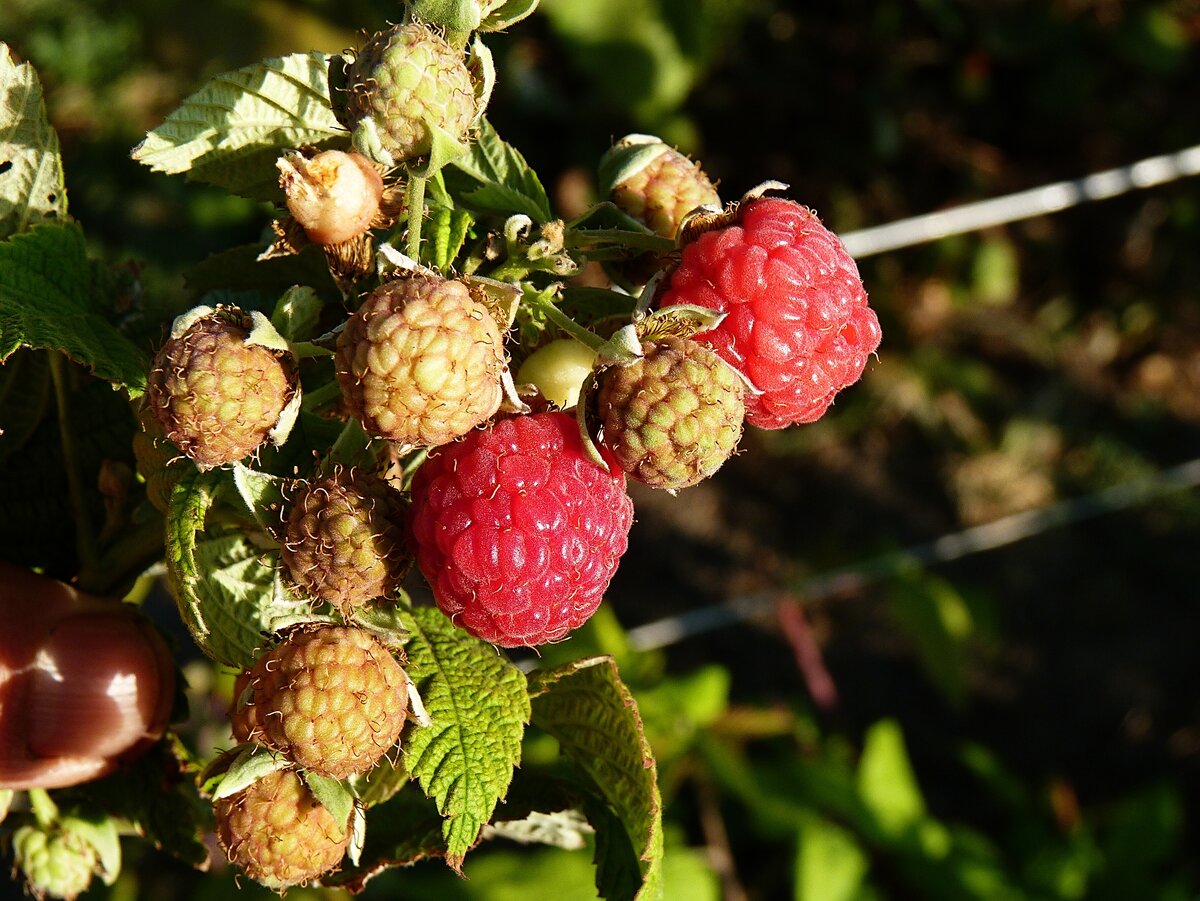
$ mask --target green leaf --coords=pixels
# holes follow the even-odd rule
[[[641,873],[636,898],[645,899],[661,897],[663,843],[661,805],[655,761],[645,736],[637,705],[627,687],[621,682],[613,658],[601,657],[578,661],[551,671],[534,675],[529,692],[533,698],[533,723],[558,740],[562,753],[572,760],[594,783],[620,825],[623,838],[631,847]],[[605,897],[622,897],[610,883],[614,877],[603,867],[597,867],[597,887]],[[599,822],[592,818],[598,830],[597,843],[609,840]]]
[[[282,524],[280,512],[284,503],[283,486],[283,479],[270,474],[250,469],[240,462],[233,465],[233,481],[242,500],[259,525],[269,532],[279,529]]]
[[[530,713],[525,676],[490,645],[468,636],[435,608],[417,608],[404,617],[411,636],[406,648],[408,659],[407,672],[419,691],[433,724],[412,730],[404,748],[406,767],[446,817],[443,834],[448,848],[447,861],[456,870],[507,789],[520,756],[521,742]]]
[[[485,117],[481,123],[478,138],[471,146],[468,154],[453,161],[451,165],[477,183],[458,193],[464,202],[475,209],[507,216],[513,213],[524,213],[538,222],[549,222],[552,218],[548,197],[540,181],[518,150],[502,140]]]
[[[216,661],[241,670],[252,665],[263,639],[283,612],[276,569],[261,548],[255,547],[241,531],[217,532],[210,536],[203,531],[208,512],[220,494],[228,488],[228,474],[214,471],[206,473],[192,472],[183,475],[173,490],[167,521],[166,552],[168,578],[181,615],[199,649]]]
[[[208,257],[185,272],[184,278],[188,289],[198,296],[217,290],[254,291],[276,297],[294,286],[299,282],[312,287],[328,297],[341,296],[330,275],[328,264],[321,246],[310,245],[296,255],[263,260],[258,259],[264,248],[258,244],[235,247]]]
[[[345,826],[349,824],[354,808],[354,795],[345,783],[330,777],[306,771],[303,776],[305,782],[319,803],[327,809],[336,822]]]
[[[859,897],[869,865],[868,857],[851,833],[822,818],[815,818],[802,826],[799,832],[795,868],[794,901],[856,901]]]
[[[365,808],[370,808],[383,803],[391,798],[411,780],[402,763],[393,761],[388,755],[384,755],[366,774],[354,774],[348,779],[355,796]]]
[[[290,762],[282,755],[257,744],[248,744],[243,746],[226,770],[215,779],[205,783],[205,789],[211,796],[213,801],[232,796],[246,789],[259,780],[268,775],[290,766]]]
[[[867,732],[859,765],[857,780],[859,793],[863,802],[874,815],[881,829],[892,839],[901,839],[920,824],[925,815],[925,805],[907,754],[901,729],[896,721],[888,719],[875,723]]]
[[[478,30],[482,32],[490,32],[503,30],[531,15],[537,8],[539,0],[507,0],[489,14],[480,25]]]
[[[103,815],[84,816],[77,814],[61,818],[60,824],[63,831],[87,843],[97,854],[100,874],[105,884],[112,885],[120,873],[122,860],[119,836],[116,821],[110,817]]]
[[[448,853],[442,835],[444,822],[434,803],[415,790],[398,792],[394,797],[369,811],[366,841],[358,865],[343,865],[336,873],[322,878],[322,885],[344,887],[353,892],[359,892],[370,878],[392,867],[406,866],[429,857],[444,857]]]
[[[39,80],[32,66],[27,63],[16,65],[7,45],[0,41],[0,240],[21,232],[44,221],[66,218],[67,202],[58,138],[48,121]]]
[[[959,705],[966,700],[968,685],[969,643],[975,630],[970,609],[966,601],[951,583],[918,570],[898,576],[889,593],[893,615],[915,644],[922,668],[951,704]]]
[[[145,388],[148,361],[143,353],[108,321],[92,301],[91,271],[87,259],[82,231],[74,224],[43,224],[0,243],[0,363],[21,346],[61,351],[76,362],[88,367],[99,377],[126,388],[132,396],[139,396]]]
[[[275,163],[283,149],[320,144],[348,137],[331,112],[328,90],[328,58],[324,53],[310,52],[274,58],[218,76],[188,98],[159,127],[150,132],[132,152],[132,157],[158,172],[187,175],[189,179],[209,182],[246,197],[270,200],[282,199]]]
[[[422,231],[421,260],[424,264],[441,272],[448,271],[459,254],[466,240],[474,218],[469,211],[461,209],[452,209],[440,206],[430,206],[428,210],[427,218]]]

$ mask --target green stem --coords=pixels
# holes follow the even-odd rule
[[[312,342],[294,342],[290,344],[290,349],[294,357],[298,359],[332,356],[336,353],[334,350],[319,345]]]
[[[342,396],[340,384],[335,379],[313,390],[304,392],[302,406],[304,410],[313,411],[319,409],[329,403],[338,399]]]
[[[60,440],[73,512],[76,536],[76,550],[82,569],[93,568],[99,559],[92,527],[88,517],[86,499],[81,466],[71,424],[70,409],[70,388],[67,382],[69,375],[65,358],[60,353],[50,352],[50,370],[55,392]]]
[[[424,214],[424,200],[426,184],[426,176],[417,174],[410,171],[406,191],[406,203],[408,208],[407,227],[408,225],[407,252],[408,256],[414,260],[419,260],[421,236]]]
[[[581,326],[561,311],[557,306],[547,299],[539,295],[526,295],[523,302],[535,307],[539,310],[553,323],[572,337],[579,341],[592,350],[598,350],[606,343],[604,339]]]
[[[30,788],[27,793],[30,806],[38,825],[44,828],[50,828],[58,818],[59,811],[57,806],[50,797],[47,791],[42,788]]]

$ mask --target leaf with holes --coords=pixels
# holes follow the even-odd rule
[[[339,138],[348,141],[348,135],[337,122],[330,107],[327,82],[328,58],[319,51],[269,59],[216,77],[189,97],[133,150],[132,157],[157,172],[187,175],[189,179],[211,183],[248,198],[282,200],[275,163],[284,148],[324,144]]]
[[[58,138],[48,121],[38,76],[28,63],[16,65],[6,44],[0,41],[0,240],[21,232],[40,222],[64,218],[68,212]]]
[[[412,731],[404,748],[406,766],[445,817],[443,835],[447,848],[447,862],[457,870],[508,787],[521,751],[521,741],[530,712],[525,676],[488,644],[465,635],[435,608],[418,608],[402,617],[409,632],[407,673],[417,687],[432,723]]]

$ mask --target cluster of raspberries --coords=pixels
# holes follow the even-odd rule
[[[283,580],[293,594],[331,609],[326,621],[292,628],[239,678],[231,716],[237,741],[268,748],[284,765],[217,804],[218,835],[231,860],[263,884],[286,888],[336,867],[351,840],[352,824],[337,821],[309,790],[312,776],[337,780],[366,772],[399,744],[410,690],[397,651],[353,622],[366,605],[395,603],[414,562],[446,617],[475,637],[508,648],[562,640],[595,613],[625,551],[634,515],[626,478],[673,492],[707,479],[736,451],[745,421],[770,430],[822,417],[839,391],[859,379],[881,332],[852,258],[810,210],[789,200],[751,196],[723,211],[715,188],[693,162],[655,140],[634,136],[618,145],[602,167],[604,186],[625,213],[678,246],[677,253],[642,253],[613,278],[623,285],[645,283],[649,270],[662,274],[629,326],[623,353],[599,353],[570,337],[528,353],[516,380],[541,392],[511,390],[509,346],[517,340],[477,282],[415,267],[363,296],[323,346],[333,357],[331,388],[341,395],[334,414],[354,423],[398,466],[322,467],[287,491],[276,534]],[[430,152],[430,124],[457,139],[477,122],[483,97],[460,53],[425,26],[410,23],[382,33],[346,64],[334,109],[360,149],[375,148],[373,159],[356,152],[286,153],[279,163],[293,226],[337,260],[350,260],[388,217],[382,159],[396,164]],[[263,314],[221,306],[196,308],[178,319],[152,364],[139,461],[158,505],[169,504],[171,445],[202,469],[226,466],[286,441],[303,403],[298,355]],[[305,382],[321,382],[319,340],[305,352]]]

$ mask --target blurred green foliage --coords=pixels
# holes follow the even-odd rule
[[[1192,456],[1200,442],[1200,190],[1193,181],[864,261],[863,273],[885,330],[880,359],[820,424],[746,436],[749,449],[712,482],[674,499],[638,496],[639,522],[609,606],[569,643],[547,649],[541,663],[611,652],[636,696],[658,759],[668,824],[668,898],[902,899],[906,898],[1185,899],[1200,891],[1194,846],[1200,815],[1200,709],[1196,708],[1195,552],[1200,516],[1195,492],[934,571],[908,567],[876,589],[811,605],[803,612],[839,692],[836,709],[814,704],[774,623],[732,628],[655,653],[634,652],[621,628],[748,591],[785,589],[800,577],[1123,481]],[[1200,80],[1200,21],[1189,3],[1100,0],[1001,4],[888,0],[810,7],[773,0],[543,0],[541,14],[490,41],[501,76],[492,121],[538,168],[560,212],[577,213],[592,195],[595,163],[613,138],[632,130],[656,132],[701,158],[728,200],[765,178],[779,178],[841,231],[1067,177],[1200,142],[1194,87]],[[263,206],[150,173],[128,160],[128,149],[207,76],[286,51],[342,49],[398,12],[382,0],[222,0],[196,8],[138,0],[9,0],[0,9],[0,36],[39,69],[62,145],[73,214],[84,223],[94,257],[140,260],[146,301],[168,311],[188,304],[182,273],[215,252],[257,239],[267,220]],[[588,853],[524,849],[497,839],[469,858],[465,883],[429,864],[380,878],[368,895],[455,898],[592,897]],[[198,877],[145,850],[108,896],[226,898],[235,892],[230,873]],[[192,725],[211,744],[223,705],[217,701]],[[328,890],[302,889],[288,897],[329,897]]]

